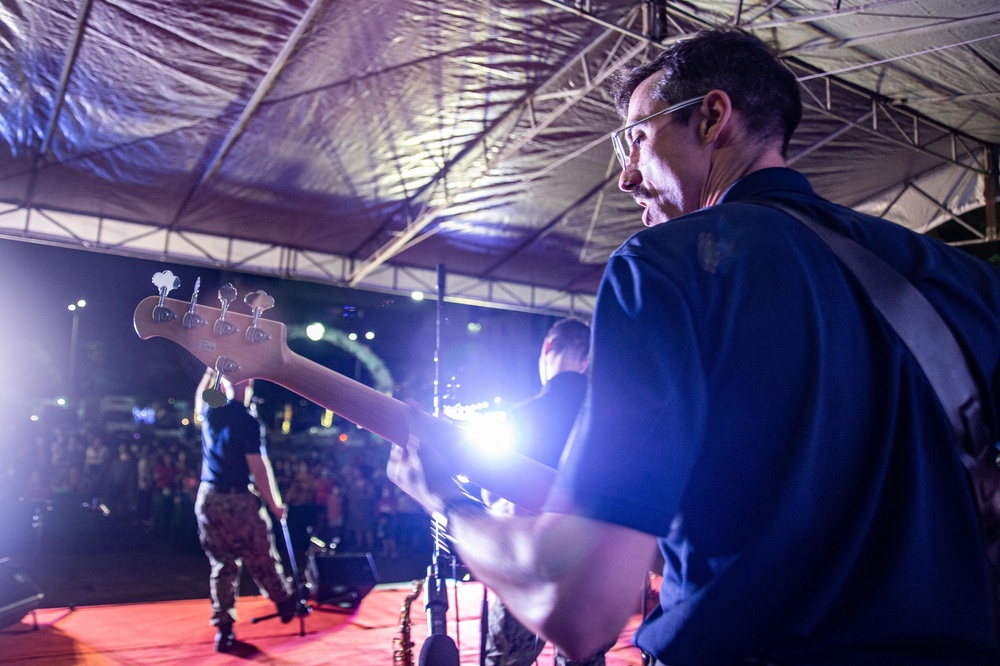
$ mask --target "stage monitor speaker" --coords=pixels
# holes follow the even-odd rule
[[[306,574],[309,586],[311,599],[320,605],[331,605],[342,609],[351,610],[357,607],[361,601],[374,587],[379,581],[374,561],[370,553],[356,553],[334,554],[319,552],[310,553]]]
[[[0,629],[18,622],[28,613],[38,608],[45,596],[10,557],[0,558]]]

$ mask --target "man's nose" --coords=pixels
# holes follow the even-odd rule
[[[624,167],[619,179],[619,187],[622,191],[631,192],[642,183],[642,176],[635,162],[630,160]]]

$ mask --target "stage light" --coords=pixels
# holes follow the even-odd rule
[[[365,338],[368,340],[372,340],[375,338],[375,334],[373,331],[369,331],[365,333]]]
[[[469,322],[467,326],[467,331],[471,334],[478,334],[482,328],[482,324],[478,322]]]
[[[348,339],[352,341],[356,341],[358,338],[357,334],[352,332],[348,335]]]
[[[60,406],[65,406],[66,404],[66,399],[62,397],[56,399],[56,404]]]
[[[483,413],[490,405],[486,402],[482,402],[471,404],[460,404],[444,405],[443,412],[446,417],[452,421],[463,422],[480,419],[484,417]]]
[[[424,300],[425,296],[423,292],[417,291],[413,291],[411,294],[411,298],[416,301],[420,301]]]
[[[308,325],[305,330],[307,338],[315,342],[323,339],[326,331],[324,325],[317,322]]]

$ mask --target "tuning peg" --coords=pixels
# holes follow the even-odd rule
[[[240,365],[225,356],[220,356],[217,360],[215,366],[216,374],[216,378],[212,387],[204,390],[201,397],[210,407],[215,408],[225,405],[228,399],[223,391],[219,388],[224,374],[229,374],[238,370]]]
[[[158,305],[153,308],[152,315],[153,319],[158,322],[164,322],[169,321],[175,318],[175,313],[163,304],[168,293],[180,286],[180,279],[169,270],[165,270],[155,274],[152,278],[152,283],[157,287],[160,299]]]
[[[259,318],[263,311],[274,307],[274,298],[261,289],[245,296],[244,301],[253,310],[253,320],[251,325],[246,331],[246,341],[253,343],[257,343],[264,342],[270,339],[270,335],[265,331],[257,326]]]
[[[237,292],[232,284],[228,284],[219,289],[218,297],[222,304],[220,316],[216,321],[214,325],[214,330],[217,335],[231,335],[237,332],[238,328],[233,324],[225,319],[230,303],[236,299]]]
[[[190,306],[187,312],[183,315],[182,322],[183,327],[190,329],[203,327],[206,323],[205,319],[195,312],[195,307],[199,295],[200,285],[200,277],[197,277],[193,293],[190,302]]]

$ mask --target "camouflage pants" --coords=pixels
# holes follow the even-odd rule
[[[235,603],[238,591],[241,566],[245,567],[264,595],[278,604],[293,594],[292,587],[284,575],[283,568],[274,542],[270,519],[259,497],[251,492],[229,494],[212,492],[212,485],[201,483],[195,507],[201,544],[211,564],[210,589],[212,600],[212,625],[229,624],[236,620]]]
[[[485,662],[487,666],[532,666],[545,646],[545,641],[531,632],[506,610],[499,598],[494,598],[489,608],[488,623],[489,627],[487,639]],[[571,661],[556,651],[555,663],[558,666],[605,666],[605,653],[613,646],[609,645],[603,648],[585,661]]]

